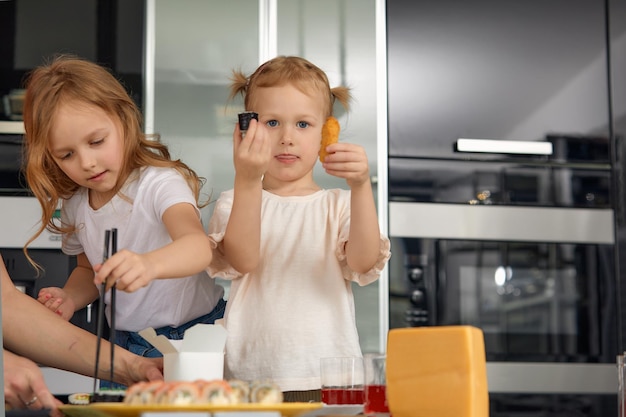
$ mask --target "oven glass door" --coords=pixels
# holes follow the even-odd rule
[[[402,256],[404,261],[400,271],[392,271],[390,287],[391,327],[430,325],[471,325],[483,329],[487,361],[537,362],[593,362],[614,363],[616,355],[617,316],[613,272],[613,244],[576,244],[406,238],[394,240],[394,254]]]

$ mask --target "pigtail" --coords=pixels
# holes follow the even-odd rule
[[[247,91],[248,83],[248,77],[239,70],[235,70],[237,71],[233,71],[232,77],[230,79],[231,83],[230,88],[230,93],[229,100],[234,99],[239,93],[243,97],[245,97]]]
[[[336,99],[344,107],[346,111],[350,111],[350,102],[352,98],[349,88],[344,86],[339,86],[337,87],[331,88],[331,95],[333,99],[333,103]]]
[[[332,116],[334,102],[338,101],[348,112],[352,98],[349,87],[341,86],[330,88],[328,79],[325,73],[319,68],[302,57],[288,56],[278,56],[262,64],[248,77],[240,70],[233,70],[231,79],[229,100],[233,100],[239,93],[243,97],[246,110],[254,110],[251,106],[254,102],[254,96],[258,88],[277,86],[292,83],[305,94],[309,94],[313,91],[319,91],[327,97],[324,110],[327,116]]]

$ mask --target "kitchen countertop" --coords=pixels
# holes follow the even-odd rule
[[[92,392],[94,379],[75,373],[48,367],[41,367],[41,368],[45,381],[53,395],[63,395],[81,392]]]

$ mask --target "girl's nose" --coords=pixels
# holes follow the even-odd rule
[[[87,170],[94,167],[96,164],[96,158],[91,153],[87,152],[88,153],[84,153],[80,156],[81,160],[81,165],[83,169]]]
[[[292,135],[289,130],[290,129],[283,129],[281,133],[281,137],[280,144],[283,145],[291,145],[293,144]]]

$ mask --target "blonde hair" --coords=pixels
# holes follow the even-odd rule
[[[256,92],[258,88],[281,86],[288,84],[292,84],[302,92],[309,95],[316,91],[322,93],[322,97],[329,97],[325,104],[325,112],[327,117],[333,115],[333,106],[336,99],[348,111],[351,99],[350,88],[343,86],[331,88],[326,74],[319,68],[304,58],[293,56],[280,56],[266,62],[260,66],[248,77],[239,70],[234,70],[231,78],[230,95],[231,100],[239,94],[244,98],[244,105],[246,110],[254,110],[253,106]]]
[[[118,193],[127,179],[135,169],[146,166],[169,167],[176,169],[185,177],[200,207],[199,196],[204,180],[180,160],[171,160],[167,146],[158,141],[158,135],[146,136],[142,130],[143,119],[139,109],[120,82],[105,68],[92,62],[70,55],[61,55],[32,71],[27,78],[23,114],[25,130],[25,175],[29,188],[38,200],[42,208],[40,227],[24,246],[24,251],[28,258],[35,265],[27,253],[27,248],[46,228],[54,233],[71,233],[76,229],[71,225],[58,225],[52,219],[60,199],[69,199],[80,187],[65,174],[57,165],[50,152],[50,133],[53,128],[56,111],[63,103],[80,102],[98,107],[111,117],[118,120],[123,128],[124,159],[119,177],[114,189]]]

